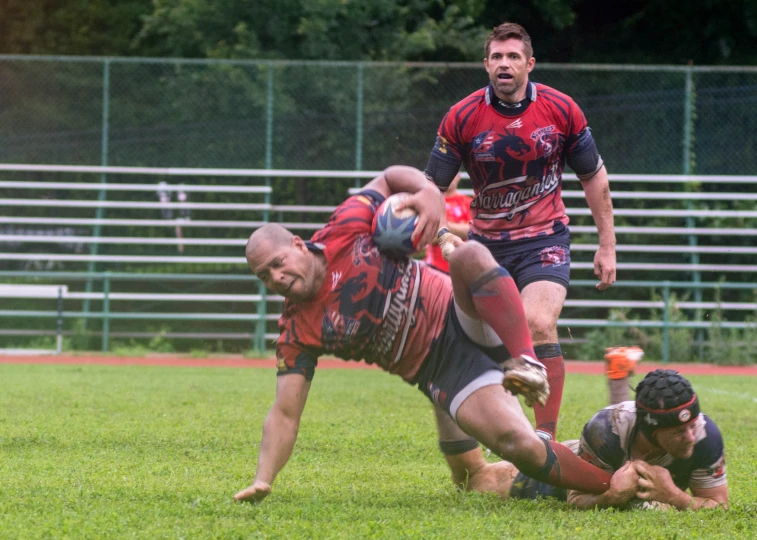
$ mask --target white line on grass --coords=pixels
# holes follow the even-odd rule
[[[757,398],[747,393],[736,392],[709,387],[705,387],[704,389],[712,392],[716,394],[727,395],[727,396],[736,397],[743,399],[751,400],[752,402],[757,403]]]

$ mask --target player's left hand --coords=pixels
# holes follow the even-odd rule
[[[442,216],[442,212],[444,208],[444,202],[441,193],[434,183],[429,182],[421,190],[408,197],[398,204],[396,208],[399,211],[405,208],[411,208],[418,213],[418,221],[411,239],[416,246],[424,246],[432,242],[436,236]]]
[[[594,274],[601,281],[596,286],[597,289],[604,290],[610,287],[616,280],[616,252],[614,246],[600,246],[594,256]]]
[[[660,466],[652,465],[642,461],[636,461],[634,464],[636,471],[639,476],[637,497],[644,500],[655,501],[669,504],[673,495],[678,489],[673,480],[668,470]]]

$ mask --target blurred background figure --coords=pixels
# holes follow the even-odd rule
[[[470,216],[470,205],[472,198],[457,191],[458,186],[462,175],[458,172],[446,192],[444,192],[447,226],[450,232],[463,239],[467,240]],[[449,264],[444,258],[442,254],[441,248],[437,241],[428,245],[426,249],[426,255],[423,261],[437,269],[449,274]]]
[[[178,210],[179,215],[177,219],[176,230],[176,235],[180,242],[177,247],[180,253],[184,253],[184,247],[182,242],[183,238],[183,233],[181,223],[183,221],[188,221],[190,218],[190,209],[185,207],[180,207]],[[179,204],[188,203],[188,196],[181,184],[177,193],[177,200]]]
[[[631,346],[629,347],[612,347],[606,349],[606,353],[604,357],[606,361],[606,373],[608,381],[609,391],[609,403],[613,405],[626,401],[630,401],[630,378],[637,363],[643,359],[644,352],[639,346]]]
[[[161,181],[158,185],[157,195],[159,200],[161,204],[161,212],[162,218],[168,220],[173,219],[173,211],[171,208],[171,192],[167,188],[169,187],[165,181]]]

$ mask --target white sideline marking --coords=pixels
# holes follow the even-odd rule
[[[705,387],[704,389],[716,394],[724,395],[734,397],[750,400],[755,403],[757,403],[757,398],[747,393],[735,392],[709,387]]]

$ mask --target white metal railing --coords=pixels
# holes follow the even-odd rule
[[[115,167],[0,164],[0,170],[10,171],[57,172],[77,173],[182,176],[291,177],[372,178],[381,171],[313,171],[246,169],[209,169],[130,167]],[[282,215],[297,213],[331,213],[336,206],[290,205],[229,202],[225,203],[35,199],[25,198],[0,198],[0,205],[22,207],[97,208],[119,208],[165,210],[230,210],[278,212]],[[91,182],[42,182],[1,180],[0,187],[35,190],[56,189],[156,192],[157,190],[271,195],[270,186],[155,184]],[[247,238],[155,238],[70,235],[46,235],[15,234],[0,234],[0,242],[44,244],[191,246],[243,246]],[[142,226],[252,229],[266,222],[261,220],[136,219],[60,218],[17,216],[0,216],[0,224],[16,225],[125,226]],[[5,260],[46,261],[197,263],[220,263],[245,264],[244,257],[71,254],[49,253],[9,253],[0,253]],[[757,255],[757,247],[705,245],[634,245],[620,242],[616,248],[619,253],[743,255]],[[615,208],[615,216],[643,217],[743,219],[757,217],[757,211],[744,210],[700,209],[688,210]],[[620,226],[615,230],[620,239],[626,234],[677,234],[689,236],[724,235],[757,235],[757,230],[732,227],[668,227]],[[618,270],[667,271],[757,272],[757,265],[741,264],[665,263],[627,263],[620,261]],[[622,175],[611,175],[612,183],[647,182],[757,183],[757,176]],[[614,191],[613,196],[618,199],[715,200],[757,200],[757,194],[739,193],[687,193]],[[293,229],[314,230],[323,226],[319,223],[288,222],[283,223]],[[574,243],[570,248],[575,252],[595,251],[596,245]],[[589,208],[567,208],[569,216],[590,216]],[[567,198],[583,198],[583,191],[566,189],[562,195]],[[593,233],[596,229],[591,226],[571,226],[574,233]],[[588,269],[593,266],[589,263],[573,262],[575,269]],[[569,180],[576,177],[566,173],[565,178]]]
[[[103,175],[162,176],[171,181],[158,183],[72,182],[0,180],[0,194],[10,189],[41,193],[46,190],[100,193],[98,200],[86,200],[88,195],[65,199],[39,199],[26,195],[1,198],[0,205],[9,208],[61,208],[86,210],[91,216],[62,217],[0,216],[0,244],[47,246],[62,244],[88,246],[87,253],[24,253],[5,248],[0,260],[37,264],[44,262],[199,264],[232,264],[243,272],[246,265],[242,250],[248,233],[271,219],[295,230],[317,230],[336,206],[318,205],[270,204],[270,186],[228,185],[196,185],[198,176],[253,178],[342,178],[360,182],[375,177],[381,171],[310,171],[250,169],[204,169],[132,167],[106,167],[0,164],[0,171],[56,173],[82,173]],[[757,246],[722,246],[718,237],[756,236],[757,228],[740,228],[736,220],[757,218],[757,210],[708,207],[707,202],[757,201],[757,193],[745,193],[748,185],[757,185],[757,176],[611,175],[616,216],[638,218],[641,224],[616,226],[619,276],[655,275],[668,272],[717,273],[724,275],[757,273],[757,265],[745,258],[757,254]],[[104,313],[68,310],[66,317],[161,320],[258,321],[258,337],[272,340],[277,334],[265,332],[265,323],[278,319],[279,313],[269,313],[265,305],[280,302],[282,298],[260,294],[218,294],[112,291],[66,291],[66,303],[102,302]],[[571,310],[594,309],[670,310],[674,308],[690,310],[729,310],[734,314],[757,310],[754,302],[718,302],[702,300],[701,296],[692,301],[616,300],[607,295],[602,300],[569,298],[564,305]],[[49,227],[146,227],[193,228],[196,238],[147,238],[136,236],[88,236],[75,229],[54,235],[30,234],[37,225],[42,232]],[[263,306],[262,311],[246,313],[213,312],[200,306],[201,313],[178,313],[175,306],[171,312],[128,313],[104,306],[112,302],[116,308],[123,302],[151,302],[207,304],[230,302]],[[206,247],[239,248],[237,256],[135,253],[135,246],[155,246]],[[240,195],[229,202],[157,202],[154,197],[158,191],[193,193],[197,199],[204,193]],[[712,193],[654,191],[654,184],[717,183],[729,191]],[[623,240],[629,235],[681,236],[681,244],[635,244]],[[586,317],[578,319],[572,315],[560,320],[560,326],[595,327],[610,325],[610,321]],[[150,216],[159,210],[197,210],[191,219],[180,218],[160,219]],[[152,194],[153,199],[140,202],[117,200],[119,191]],[[138,217],[93,217],[96,210],[127,209]],[[632,322],[640,328],[671,328],[669,321],[655,321],[651,315],[644,320]],[[568,203],[580,203],[585,196],[582,190],[566,189],[561,193]],[[690,210],[659,208],[667,201],[692,201],[696,207]],[[648,184],[650,188],[640,192],[616,189],[619,184],[640,182]],[[571,250],[576,254],[596,251],[595,243],[572,243]],[[570,217],[591,216],[588,208],[573,205],[566,210]],[[590,225],[570,225],[573,234],[596,234],[596,228]],[[16,310],[11,313],[0,312],[3,317],[43,316],[41,312]],[[677,323],[682,328],[708,328],[711,322],[699,320]],[[585,260],[570,263],[574,270],[590,271],[594,264]],[[646,200],[657,207],[627,208],[627,201]],[[219,238],[219,229],[242,229],[237,237]],[[746,328],[752,323],[731,321],[721,323],[723,328]],[[663,219],[672,226],[643,224],[650,218]],[[566,174],[564,187],[577,186],[575,175]],[[680,262],[656,262],[666,255],[677,255]],[[93,246],[110,245],[108,255],[99,254]],[[244,212],[257,212],[256,219],[244,219]],[[306,222],[305,215],[315,216],[317,223]],[[634,259],[625,261],[622,254],[636,254]],[[691,223],[690,218],[696,218],[696,227],[683,226]],[[23,235],[13,227],[17,225],[27,230]],[[146,210],[144,218],[133,210]],[[120,255],[114,246],[125,246]],[[695,257],[710,256],[702,263]],[[260,199],[248,202],[250,195]]]

